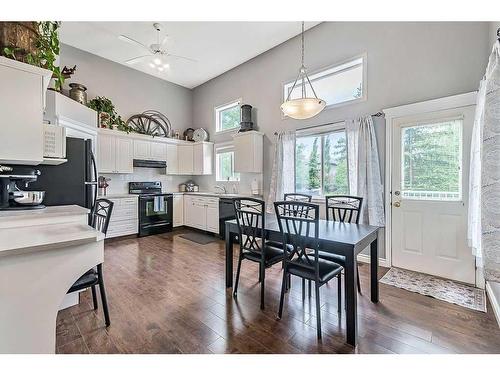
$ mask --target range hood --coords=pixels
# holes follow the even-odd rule
[[[166,161],[153,160],[133,159],[133,167],[137,167],[156,168],[165,168],[168,166],[167,165]]]

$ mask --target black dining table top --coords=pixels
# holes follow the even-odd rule
[[[319,220],[319,239],[324,241],[335,242],[350,245],[355,245],[363,241],[378,231],[379,227],[365,224],[359,224],[336,222],[335,221]],[[279,232],[279,226],[275,214],[266,214],[265,221],[265,230],[270,231]],[[237,226],[236,219],[225,222]]]

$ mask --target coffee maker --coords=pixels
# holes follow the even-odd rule
[[[43,192],[24,192],[17,187],[23,183],[26,188],[32,182],[36,181],[40,174],[39,170],[31,168],[24,170],[20,173],[16,173],[13,167],[0,165],[0,210],[18,210],[41,209],[46,207],[40,203],[43,198]],[[34,193],[42,193],[40,198]],[[29,201],[26,200],[29,195]],[[40,199],[39,203],[36,199]]]

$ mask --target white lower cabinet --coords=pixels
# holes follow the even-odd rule
[[[219,199],[214,197],[204,197],[193,195],[184,195],[184,225],[215,233],[219,233]]]
[[[111,238],[119,236],[129,235],[138,233],[138,197],[128,197],[126,198],[114,198],[110,199],[114,204],[106,237],[107,238]]]
[[[173,197],[173,227],[183,226],[184,224],[184,196],[181,194],[174,194]]]

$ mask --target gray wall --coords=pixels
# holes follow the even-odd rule
[[[214,106],[242,97],[244,102],[256,107],[258,129],[266,134],[264,150],[264,195],[268,192],[271,174],[273,133],[278,130],[292,130],[297,128],[341,120],[348,117],[374,113],[384,108],[476,90],[485,68],[491,43],[487,43],[490,25],[485,22],[423,23],[325,22],[306,32],[306,64],[310,71],[342,61],[363,53],[367,53],[368,80],[367,85],[368,97],[366,101],[324,111],[315,118],[301,121],[290,119],[282,119],[280,108],[282,100],[282,83],[295,78],[300,59],[300,39],[296,37],[194,89],[193,104],[193,122],[196,127],[207,127],[214,142],[230,140],[230,135],[216,135],[213,114]],[[383,120],[375,126],[382,160],[384,155],[385,126]],[[211,188],[215,182],[215,177],[201,179],[202,183]]]
[[[62,44],[60,60],[61,66],[65,65],[71,67],[76,64],[78,69],[68,82],[76,82],[84,84],[88,89],[88,98],[92,99],[96,96],[105,96],[111,99],[115,105],[118,113],[125,120],[132,115],[151,109],[160,111],[169,118],[174,129],[184,129],[192,125],[192,91],[183,87],[157,78],[67,45]],[[69,89],[68,84],[65,84],[65,89]]]

